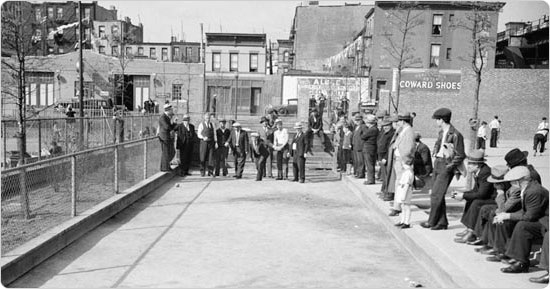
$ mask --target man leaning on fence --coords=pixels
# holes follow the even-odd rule
[[[158,134],[161,145],[162,154],[161,155],[161,164],[160,171],[171,172],[170,163],[175,154],[174,139],[174,131],[176,128],[176,124],[172,118],[174,115],[172,108],[172,105],[168,103],[164,105],[164,110],[163,114],[159,118],[159,129]]]

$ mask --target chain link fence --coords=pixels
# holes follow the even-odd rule
[[[25,242],[39,235],[43,232],[77,215],[158,172],[160,167],[160,143],[157,137],[151,137],[127,142],[56,157],[2,171],[1,181],[2,185],[1,195],[2,255]]]

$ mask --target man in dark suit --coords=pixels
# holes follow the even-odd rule
[[[273,178],[272,170],[273,160],[273,130],[269,126],[269,121],[266,117],[262,117],[260,121],[262,128],[258,131],[259,136],[263,141],[263,142],[267,148],[269,154],[266,160],[266,164],[267,170],[263,170],[263,177],[266,177],[266,174],[269,178]]]
[[[491,177],[491,168],[485,163],[484,152],[481,150],[474,150],[468,157],[468,171],[472,173],[475,181],[473,189],[465,192],[454,192],[452,197],[458,200],[466,200],[466,202],[461,220],[462,224],[464,224],[467,229],[463,232],[458,234],[458,238],[454,242],[461,243],[473,242],[476,238],[474,231],[475,226],[481,207],[488,204],[496,204],[494,199],[495,195],[494,185],[487,180],[490,175]]]
[[[226,141],[225,146],[231,148],[234,156],[235,175],[233,177],[241,180],[245,164],[247,151],[249,146],[249,140],[247,132],[242,130],[240,122],[233,122],[233,128],[234,128],[231,132],[228,140]]]
[[[430,213],[428,221],[420,223],[422,227],[437,230],[447,229],[448,223],[446,212],[445,195],[453,177],[461,174],[458,169],[462,163],[465,157],[463,136],[450,122],[452,114],[451,110],[444,108],[440,108],[434,112],[432,118],[435,119],[440,130],[439,135],[434,147],[433,153],[436,157],[434,165],[434,182],[432,188]],[[448,158],[443,155],[445,144],[452,144],[454,149],[453,156]]]
[[[375,165],[377,149],[377,140],[379,131],[377,126],[376,119],[375,115],[370,114],[366,116],[365,123],[365,133],[361,136],[363,143],[362,154],[365,165],[367,180],[363,183],[367,185],[375,184]]]
[[[208,170],[208,176],[213,176],[215,150],[218,146],[216,132],[216,128],[214,124],[211,120],[211,113],[204,113],[204,121],[199,124],[197,135],[200,140],[199,153],[201,167],[200,168],[202,178],[205,176],[205,171]]]
[[[261,181],[266,169],[266,161],[269,156],[268,146],[260,136],[258,133],[252,133],[251,136],[250,153],[251,151],[251,160],[255,163],[257,171],[256,181]]]
[[[325,136],[323,130],[323,123],[321,118],[318,113],[315,108],[315,110],[311,112],[309,117],[308,120],[308,128],[307,133],[308,137],[309,147],[311,149],[313,142],[314,135],[318,135],[320,139],[322,145],[325,146],[325,150],[326,152],[325,140]]]
[[[355,127],[353,133],[352,143],[352,147],[354,167],[354,174],[355,178],[365,178],[365,169],[364,160],[362,152],[363,148],[363,141],[362,137],[366,130],[366,127],[360,114],[356,114],[354,119],[355,123]]]
[[[427,188],[431,188],[431,178],[430,176],[433,170],[431,155],[430,150],[427,145],[422,142],[420,133],[415,132],[415,136],[416,148],[414,160],[414,174],[415,176],[414,187],[418,189],[423,187]]]
[[[514,186],[514,183],[521,188],[522,209],[512,213],[499,213],[494,218],[494,222],[499,223],[510,221],[514,221],[518,222],[515,226],[511,237],[507,245],[505,256],[516,260],[508,267],[500,269],[504,273],[513,273],[528,272],[529,268],[529,257],[532,243],[537,240],[542,241],[545,233],[548,229],[548,205],[549,191],[531,179],[531,173],[527,167],[523,166],[519,166],[512,169],[505,175],[505,179],[510,181]]]
[[[392,120],[391,122],[388,116],[382,120],[380,124],[382,129],[379,133],[377,140],[377,158],[379,163],[380,169],[380,177],[382,181],[381,192],[383,195],[386,190],[386,179],[390,173],[387,172],[388,162],[388,152],[391,140],[395,132],[392,125]]]
[[[177,125],[171,121],[174,114],[172,108],[172,104],[165,104],[163,114],[159,118],[159,130],[158,134],[161,145],[161,164],[160,171],[170,172],[172,171],[170,167],[170,162],[173,158],[175,154],[174,141],[174,131]]]
[[[307,151],[309,150],[307,138],[303,132],[303,126],[299,121],[294,127],[296,130],[296,135],[293,140],[291,144],[290,151],[293,158],[293,182],[299,181],[301,183],[305,183],[305,164]]]
[[[228,154],[228,149],[225,145],[225,143],[229,138],[231,131],[226,128],[226,120],[224,119],[219,120],[220,126],[216,131],[218,147],[215,151],[215,167],[214,176],[219,176],[220,172],[220,168],[221,166],[223,176],[228,176],[228,171],[226,166],[226,162]]]
[[[190,165],[192,161],[194,142],[196,138],[196,134],[194,125],[190,124],[190,116],[186,114],[183,116],[182,123],[177,126],[176,134],[177,133],[176,149],[179,150],[180,156],[180,166],[178,167],[177,174],[181,176],[185,176],[190,175],[189,170]]]

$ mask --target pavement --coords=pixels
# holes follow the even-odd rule
[[[454,243],[455,234],[464,230],[466,228],[460,223],[464,202],[452,199],[448,194],[446,198],[449,226],[448,230],[434,231],[420,227],[420,223],[428,219],[430,202],[429,191],[416,191],[413,195],[413,210],[411,218],[411,229],[401,230],[393,228],[392,224],[399,222],[399,217],[389,217],[390,203],[382,201],[376,193],[380,191],[380,184],[367,186],[363,184],[364,179],[357,179],[347,176],[343,176],[344,182],[354,191],[364,204],[386,215],[383,223],[396,238],[402,241],[409,250],[417,250],[412,252],[419,260],[423,260],[432,271],[444,276],[439,276],[461,287],[478,288],[545,288],[545,284],[535,284],[528,281],[529,277],[541,276],[545,271],[537,267],[531,267],[529,273],[515,274],[505,274],[500,272],[500,268],[506,267],[506,264],[489,262],[484,259],[488,256],[473,252],[476,246]],[[500,164],[505,164],[504,155],[513,148],[530,151],[528,162],[534,166],[542,177],[543,186],[548,187],[550,183],[549,162],[549,153],[534,157],[529,148],[533,145],[526,141],[501,141],[497,148],[489,148],[486,152],[488,165],[492,166]],[[450,190],[464,190],[465,180],[463,177],[459,182],[455,178],[450,186]],[[428,139],[423,141],[432,149],[435,139]]]
[[[308,170],[305,184],[269,179],[256,183],[252,167],[247,165],[243,179],[235,180],[231,177],[201,178],[196,172],[192,177],[175,178],[53,256],[10,285],[10,287],[78,288],[89,287],[167,287],[190,288],[208,287],[331,288],[406,288],[412,280],[428,287],[441,287],[437,281],[379,222],[379,215],[365,208],[353,193],[343,187],[339,177],[326,171]]]

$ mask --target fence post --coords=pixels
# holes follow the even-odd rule
[[[27,193],[26,178],[26,170],[27,169],[24,168],[20,169],[19,177],[20,187],[20,200],[22,212],[26,220],[30,218],[29,202]]]
[[[65,153],[69,153],[68,146],[68,124],[66,119],[65,121]]]
[[[71,156],[71,217],[75,217],[76,215],[76,165],[76,155]]]
[[[130,128],[129,133],[130,131],[130,136],[129,140],[134,140],[134,125],[133,127],[134,121],[134,116],[130,116]]]
[[[4,163],[3,166],[5,170],[8,166],[7,167],[8,162],[7,157],[7,150],[6,146],[7,140],[6,140],[8,133],[7,135],[6,128],[6,123],[4,122],[2,122],[2,126],[3,142],[3,159]]]
[[[42,145],[41,147],[42,140],[41,125],[41,121],[42,120],[38,119],[38,159],[41,160],[41,151]]]
[[[106,134],[105,125],[106,117],[104,117],[106,116],[102,117],[102,145],[105,146],[106,144]]]
[[[144,157],[143,166],[143,179],[147,179],[147,139],[145,139],[144,144],[144,149],[143,153]]]
[[[119,178],[118,171],[119,161],[118,144],[115,144],[114,151],[114,188],[115,194],[118,194],[119,182]]]

